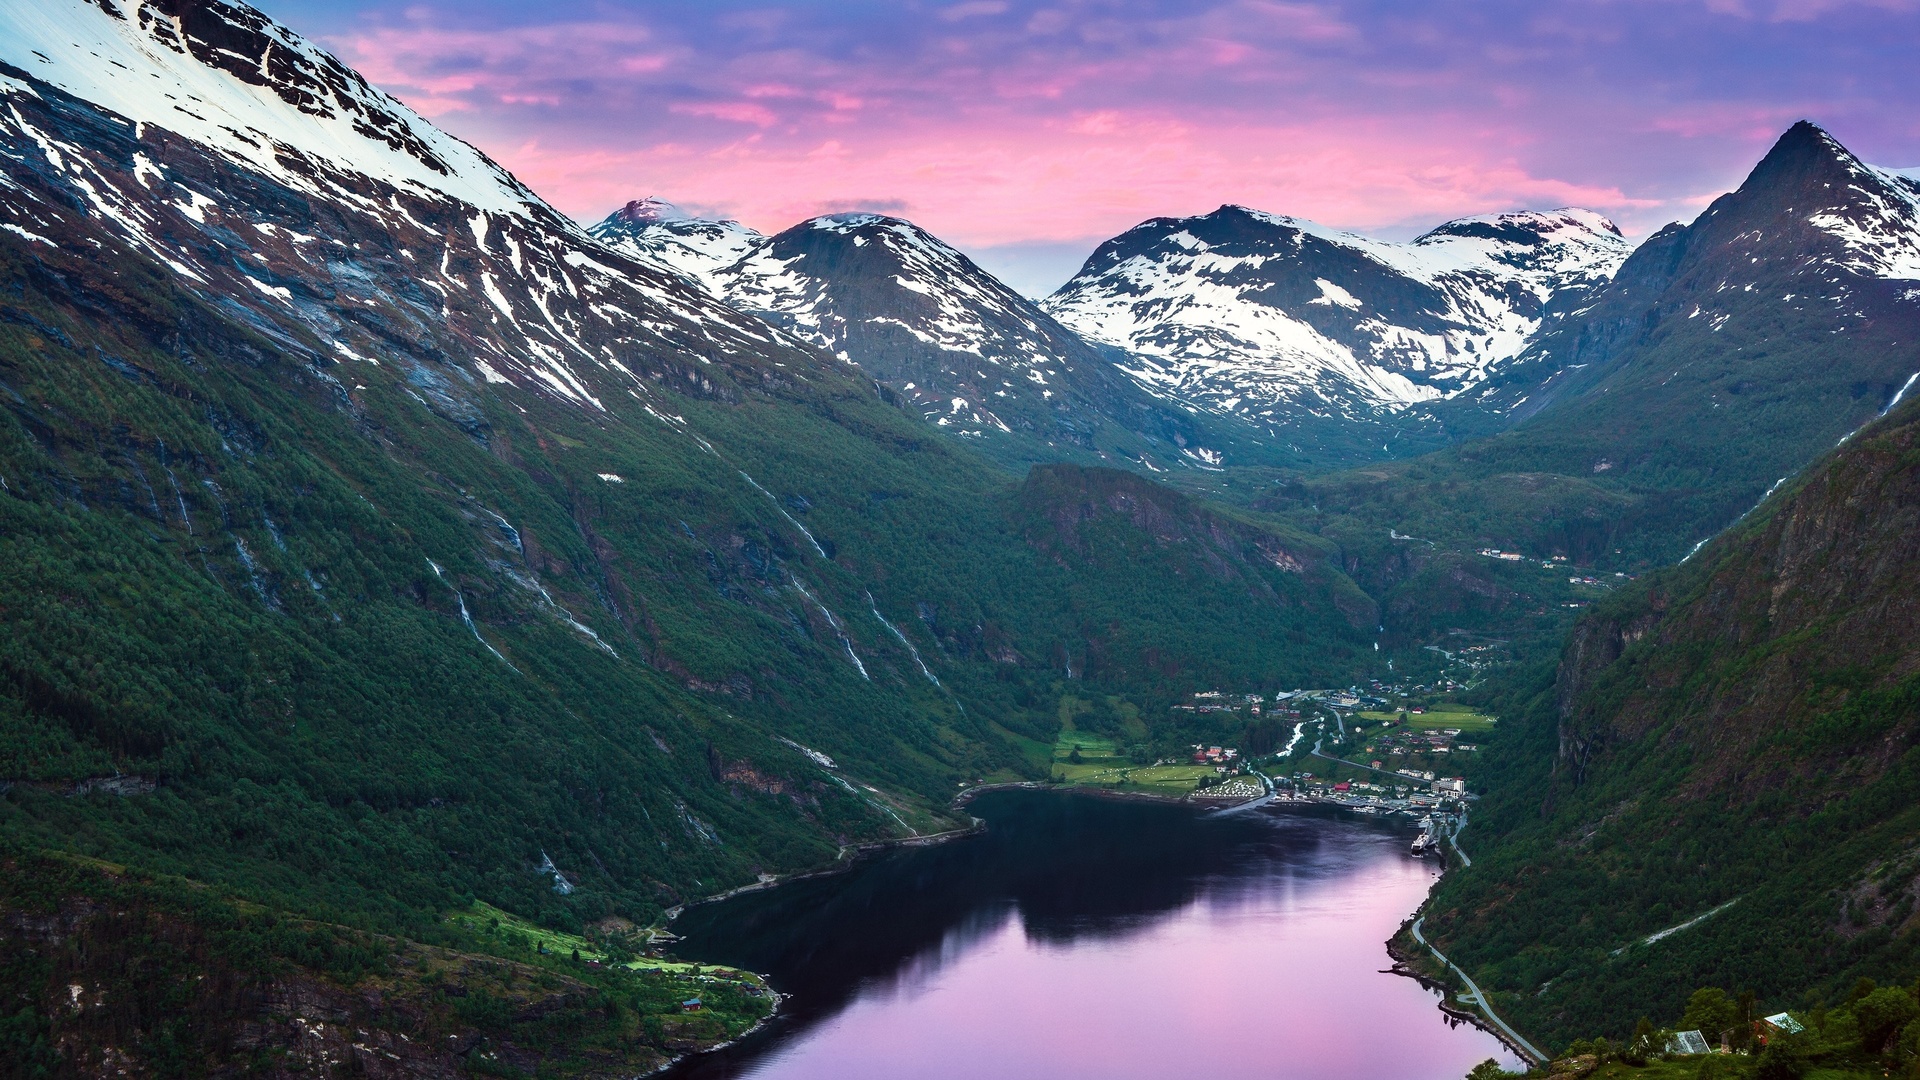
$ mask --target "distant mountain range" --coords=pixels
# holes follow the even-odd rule
[[[763,236],[736,223],[689,218],[656,199],[630,203],[592,228],[591,233],[617,250],[679,269],[732,306],[762,319],[860,369],[934,426],[1017,461],[1102,459],[1163,471],[1194,463],[1215,464],[1221,456],[1189,409],[1145,391],[1095,348],[955,250],[908,222],[875,214],[847,214],[813,219],[773,236]]]
[[[1460,395],[1480,384],[1611,276],[1630,248],[1610,221],[1585,210],[1513,214],[1448,222],[1409,244],[1391,244],[1235,206],[1192,219],[1153,219],[1100,246],[1075,278],[1039,304],[1020,296],[941,241],[900,219],[858,214],[817,218],[769,238],[732,221],[693,218],[657,198],[632,202],[591,228],[594,235],[629,254],[679,269],[739,309],[762,315],[867,370],[941,426],[971,437],[1035,436],[1041,458],[1079,447],[1163,470],[1174,465],[1340,463],[1406,455],[1443,444],[1445,431],[1431,416],[1408,407]]]
[[[972,438],[1033,437],[1026,459],[1090,449],[1119,464],[1336,466],[1415,454],[1525,425],[1561,402],[1623,400],[1604,382],[1668,339],[1716,356],[1730,338],[1696,341],[1667,322],[1677,315],[1715,334],[1741,311],[1784,305],[1828,336],[1816,350],[1889,330],[1873,358],[1825,366],[1858,402],[1885,401],[1907,370],[1897,327],[1910,317],[1920,238],[1919,181],[1858,162],[1827,134],[1804,123],[1788,133],[1745,185],[1690,225],[1671,225],[1636,251],[1603,216],[1573,208],[1449,221],[1407,244],[1392,244],[1234,205],[1200,217],[1152,219],[1101,245],[1073,279],[1038,305],[1015,294],[948,246],[906,222],[868,214],[816,219],[769,238],[733,222],[693,219],[656,200],[632,203],[591,230],[625,252],[679,269],[734,307],[759,314],[868,371],[941,427]],[[1729,394],[1752,394],[1774,367],[1747,354],[1731,367],[1718,406],[1698,394],[1699,364],[1679,385],[1643,387],[1628,396],[1665,399],[1706,437],[1742,411],[1722,412]],[[1549,426],[1587,447],[1611,406],[1570,410]],[[1865,418],[1860,409],[1829,399],[1817,406],[1845,429]],[[1633,455],[1623,446],[1617,460],[1556,464],[1573,473],[1614,468]],[[1796,444],[1785,459],[1804,460],[1809,448]]]

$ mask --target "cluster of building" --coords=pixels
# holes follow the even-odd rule
[[[1457,809],[1466,796],[1464,781],[1411,782],[1406,784],[1366,781],[1330,780],[1305,773],[1296,773],[1289,776],[1276,778],[1276,798],[1288,801],[1330,803],[1366,813],[1387,813],[1404,812],[1424,814]]]
[[[1261,715],[1267,699],[1261,694],[1235,694],[1218,691],[1195,692],[1191,703],[1172,706],[1174,710],[1199,713],[1232,712],[1245,708],[1254,716]]]
[[[1454,752],[1473,752],[1478,750],[1478,745],[1456,741],[1461,732],[1456,727],[1429,731],[1405,731],[1391,733],[1366,746],[1365,750],[1370,753],[1381,752],[1391,756],[1450,754]],[[1373,767],[1380,768],[1380,762],[1375,762]]]
[[[1195,764],[1211,764],[1216,766],[1216,771],[1224,772],[1233,767],[1238,755],[1238,749],[1229,747],[1194,745],[1192,759]]]
[[[1194,693],[1190,701],[1172,706],[1173,711],[1195,713],[1235,713],[1243,710],[1250,716],[1270,715],[1282,718],[1297,718],[1301,715],[1299,707],[1301,703],[1314,697],[1314,691],[1297,690],[1276,693],[1270,696],[1257,693],[1228,692],[1215,690]]]

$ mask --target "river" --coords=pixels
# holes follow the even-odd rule
[[[1489,1056],[1514,1069],[1521,1063],[1492,1036],[1441,1014],[1435,993],[1390,972],[1383,943],[1426,896],[1438,866],[1407,856],[1411,827],[1324,808],[1273,808],[1214,818],[1182,806],[1037,792],[997,792],[980,797],[970,809],[990,825],[985,833],[934,847],[891,851],[840,875],[804,880],[688,910],[675,925],[681,956],[764,971],[787,997],[778,1019],[740,1045],[681,1063],[671,1077],[776,1080],[981,1080],[985,1078],[1160,1080],[1176,1075],[1355,1080],[1456,1080]]]

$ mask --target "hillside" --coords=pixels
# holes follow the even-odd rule
[[[1671,226],[1638,248],[1586,311],[1551,328],[1472,397],[1483,412],[1507,416],[1515,427],[1412,463],[1391,464],[1317,484],[1318,503],[1368,515],[1419,500],[1419,489],[1436,482],[1488,491],[1488,497],[1461,500],[1400,521],[1401,531],[1444,531],[1463,505],[1485,516],[1490,542],[1541,549],[1562,543],[1533,515],[1489,512],[1519,476],[1549,477],[1566,495],[1553,517],[1586,519],[1578,550],[1553,550],[1594,560],[1619,548],[1629,564],[1668,564],[1748,511],[1766,491],[1889,407],[1920,372],[1920,191],[1908,178],[1863,164],[1825,132],[1804,122],[1785,132],[1739,190],[1719,199],[1691,224]],[[1458,408],[1442,417],[1484,432]]]
[[[773,874],[829,864],[845,846],[953,827],[948,798],[963,781],[1038,774],[1063,686],[1151,703],[1219,681],[1311,683],[1344,671],[1370,640],[1337,567],[1303,547],[1301,573],[1273,568],[1266,590],[1198,589],[1183,565],[1127,567],[1031,543],[1021,529],[1046,503],[823,352],[717,300],[678,271],[611,251],[486,161],[255,10],[217,1],[123,5],[66,1],[0,11],[0,178],[0,857],[33,861],[43,849],[153,883],[156,910],[197,895],[213,907],[154,917],[179,933],[179,962],[211,979],[235,972],[220,920],[254,911],[377,935],[380,963],[399,963],[415,942],[540,964],[505,939],[450,935],[444,917],[480,901],[563,932],[654,921],[666,907]],[[99,882],[74,878],[71,893],[0,896],[11,911],[64,920],[1,976],[62,993],[40,949],[83,933]],[[293,967],[347,993],[376,968],[332,969],[292,938],[267,935],[258,963]],[[128,1005],[114,1044],[141,1062],[162,1043],[159,1013]],[[677,1035],[641,1024],[632,1063],[671,1052]],[[463,1031],[511,1035],[511,1010],[456,1018]],[[673,989],[600,983],[598,992],[669,1002]]]
[[[1844,445],[1690,560],[1601,605],[1576,626],[1557,670],[1513,681],[1497,703],[1506,718],[1477,779],[1488,795],[1466,835],[1474,866],[1446,877],[1427,909],[1427,933],[1496,995],[1501,1014],[1545,1046],[1579,1035],[1624,1035],[1638,1015],[1678,1015],[1688,991],[1704,984],[1750,989],[1775,1002],[1814,990],[1831,999],[1861,976],[1902,977],[1914,968],[1920,859],[1920,460],[1920,402],[1911,402]],[[1705,921],[1656,940],[1649,936],[1709,913]]]

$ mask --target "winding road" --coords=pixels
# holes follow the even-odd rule
[[[1430,950],[1441,963],[1458,975],[1468,988],[1468,994],[1461,999],[1476,1006],[1490,1022],[1506,1036],[1511,1046],[1528,1057],[1536,1064],[1543,1064],[1550,1059],[1542,1053],[1507,1024],[1496,1014],[1480,989],[1466,972],[1448,959],[1434,946],[1424,938],[1421,929],[1424,920],[1423,916],[1414,921],[1410,928],[1412,935],[1417,942]]]

